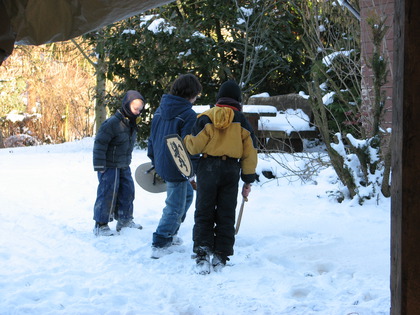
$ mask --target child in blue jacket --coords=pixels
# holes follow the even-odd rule
[[[166,254],[171,252],[169,248],[172,245],[179,244],[181,241],[177,234],[181,224],[184,220],[187,212],[193,200],[193,188],[189,181],[181,175],[172,159],[169,151],[166,146],[165,135],[177,134],[182,138],[191,133],[191,129],[196,120],[196,114],[192,107],[194,102],[201,91],[202,87],[196,76],[189,74],[179,76],[174,82],[169,94],[163,94],[160,105],[154,114],[148,145],[148,155],[152,162],[158,175],[164,179],[167,185],[167,195],[161,219],[156,230],[153,234],[152,253],[151,257],[157,259]],[[194,164],[197,159],[192,158]]]
[[[98,177],[99,183],[97,191],[97,198],[94,207],[94,214],[95,226],[93,231],[96,236],[111,236],[114,234],[107,224],[114,218],[118,220],[115,230],[119,231],[125,227],[142,229],[142,225],[134,223],[133,217],[134,184],[131,173],[130,166],[132,157],[132,153],[137,137],[137,125],[136,121],[143,109],[145,104],[145,98],[138,92],[133,90],[129,90],[123,99],[121,108],[111,117],[103,122],[96,135],[93,150],[93,160],[94,170],[98,172]]]

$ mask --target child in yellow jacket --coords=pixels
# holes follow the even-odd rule
[[[225,265],[229,255],[233,255],[233,248],[235,240],[235,211],[237,203],[238,185],[240,178],[244,183],[242,191],[243,198],[247,197],[251,189],[251,184],[256,178],[255,170],[257,163],[257,146],[254,132],[242,112],[240,87],[233,81],[228,81],[222,84],[217,97],[217,103],[214,107],[199,115],[191,134],[185,137],[184,142],[190,154],[201,154],[197,171],[197,190],[196,207],[194,219],[193,237],[194,245],[193,250],[196,254],[197,272],[203,274],[210,273],[210,255],[214,255],[211,263],[216,271]]]

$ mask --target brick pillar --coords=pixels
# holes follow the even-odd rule
[[[371,105],[374,101],[373,80],[373,76],[372,71],[368,65],[373,53],[373,47],[371,27],[367,23],[368,18],[386,19],[385,23],[388,28],[380,53],[388,62],[388,68],[389,72],[387,82],[382,89],[386,95],[385,108],[385,112],[382,123],[382,129],[390,128],[392,124],[392,99],[393,77],[393,72],[392,67],[394,51],[393,21],[394,15],[394,4],[395,0],[360,0],[361,32],[362,75],[362,111],[366,113],[365,119],[365,124],[370,125],[372,120],[370,114]]]

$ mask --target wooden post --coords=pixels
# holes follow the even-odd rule
[[[393,141],[391,224],[391,315],[417,315],[420,311],[420,160],[420,21],[420,0],[395,0],[395,22],[394,35],[396,51],[394,62],[393,130]]]

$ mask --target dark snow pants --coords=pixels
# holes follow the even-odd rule
[[[93,219],[97,222],[104,223],[108,223],[114,219],[126,221],[132,219],[133,219],[133,202],[135,194],[135,190],[130,168],[108,168],[104,173],[98,172],[98,177],[99,183],[97,191],[97,198],[94,207],[94,215]]]
[[[193,230],[194,252],[197,252],[198,247],[206,247],[210,252],[221,254],[226,256],[233,255],[233,248],[235,240],[235,211],[237,203],[238,189],[238,184],[240,177],[240,164],[238,160],[229,158],[225,160],[219,157],[208,157],[200,159],[197,172],[197,187],[196,208],[194,217],[195,221]]]

